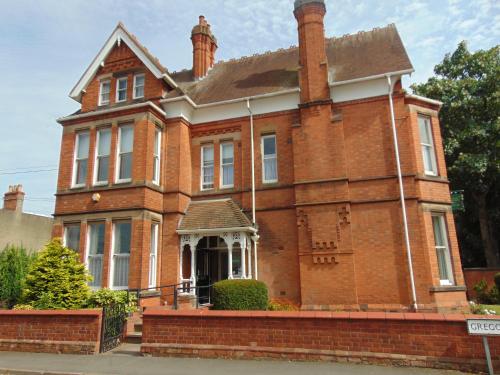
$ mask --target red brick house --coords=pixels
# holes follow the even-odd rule
[[[402,87],[400,78],[414,70],[394,25],[336,38],[325,38],[323,23],[325,7],[323,0],[296,0],[294,14],[298,24],[298,46],[223,62],[215,62],[217,41],[203,16],[192,30],[193,66],[188,70],[170,73],[120,22],[69,95],[82,105],[78,112],[58,120],[63,129],[53,235],[63,237],[67,245],[78,250],[94,277],[92,287],[143,288],[180,283],[203,286],[224,278],[257,278],[267,283],[271,297],[292,300],[304,308],[393,309],[444,309],[463,308],[466,304],[464,283],[455,231],[438,117],[440,102],[408,94]]]

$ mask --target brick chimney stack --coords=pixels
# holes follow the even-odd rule
[[[4,194],[4,209],[22,212],[23,206],[24,197],[25,193],[23,191],[22,185],[9,185],[9,191]]]
[[[298,23],[299,57],[300,70],[299,75],[301,102],[306,103],[318,101],[329,100],[330,96],[328,84],[328,69],[325,45],[324,29],[324,25],[323,21],[326,10],[324,0],[295,0],[294,7],[294,15]]]
[[[199,24],[193,27],[191,38],[193,46],[193,74],[195,79],[203,78],[214,64],[215,58],[215,52],[217,48],[217,41],[211,31],[210,26],[205,19],[205,17],[201,15],[199,18]]]

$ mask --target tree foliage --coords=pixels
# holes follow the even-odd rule
[[[489,267],[500,266],[500,256],[498,247],[500,220],[500,164],[499,160],[500,140],[500,93],[499,89],[500,75],[500,45],[487,50],[480,50],[473,53],[469,51],[465,42],[461,42],[452,54],[447,54],[434,70],[435,76],[430,78],[426,83],[413,85],[412,89],[418,94],[444,102],[439,115],[443,138],[448,174],[453,190],[464,190],[465,212],[457,214],[457,226],[464,264],[479,266],[486,262]]]
[[[87,284],[91,279],[84,265],[80,263],[78,254],[74,251],[63,246],[60,239],[54,239],[44,247],[44,249],[39,253],[35,262],[31,265],[28,273],[23,291],[23,301],[37,309],[77,309],[83,307],[86,303],[90,294],[90,290]]]
[[[22,288],[30,263],[34,259],[34,255],[29,255],[23,247],[7,246],[0,254],[0,302],[4,303],[9,308],[13,307],[21,297]]]

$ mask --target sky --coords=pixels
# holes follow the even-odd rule
[[[79,109],[79,104],[67,96],[120,20],[171,72],[191,67],[192,61],[191,28],[197,23],[199,14],[205,15],[218,41],[216,60],[225,60],[286,47],[297,44],[296,22],[293,16],[293,0],[29,0],[0,0],[0,69],[2,73],[0,95],[0,197],[12,184],[22,184],[26,193],[24,211],[47,215],[53,214],[54,206],[60,143],[62,128],[55,120]],[[415,69],[415,73],[402,83],[406,87],[413,83],[426,81],[433,73],[433,67],[442,60],[445,53],[452,52],[461,40],[467,40],[470,50],[487,49],[500,42],[500,2],[493,0],[326,0],[325,32],[327,37],[340,36],[395,23]]]

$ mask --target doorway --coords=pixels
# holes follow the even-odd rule
[[[203,303],[204,298],[208,300],[209,294],[209,286],[218,281],[223,280],[228,278],[228,258],[227,245],[221,237],[215,236],[208,236],[202,238],[198,243],[196,250],[196,284],[198,287],[199,300]]]

